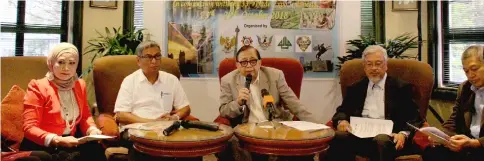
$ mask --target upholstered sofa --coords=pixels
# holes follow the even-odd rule
[[[2,100],[1,115],[1,130],[2,160],[13,160],[19,157],[28,156],[31,152],[20,152],[18,148],[24,137],[24,133],[22,127],[23,121],[22,117],[23,109],[23,100],[28,83],[33,79],[43,78],[48,70],[46,62],[46,57],[38,56],[25,56],[21,57],[0,57],[1,65],[1,96]]]

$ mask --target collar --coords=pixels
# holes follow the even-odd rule
[[[482,87],[478,88],[473,85],[471,87],[472,92],[473,90],[476,94],[480,93],[478,94],[484,94],[484,87]]]
[[[142,70],[143,69],[139,69],[135,72],[137,72],[137,81],[140,82],[145,81],[149,82],[147,78],[144,74]],[[159,72],[157,81],[154,83],[158,82],[162,83],[161,80],[161,72]]]
[[[385,88],[385,84],[387,76],[387,74],[386,72],[384,76],[378,83],[377,81],[376,86],[380,87],[383,91]],[[370,87],[372,88],[375,83],[373,83],[370,79],[369,82],[369,87]]]

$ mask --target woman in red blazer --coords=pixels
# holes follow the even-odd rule
[[[91,115],[86,98],[86,89],[84,81],[77,78],[76,71],[78,65],[79,55],[76,47],[69,43],[60,43],[51,50],[47,58],[47,63],[49,71],[44,78],[37,80],[33,80],[29,83],[27,91],[25,96],[23,117],[24,119],[23,129],[25,133],[25,138],[22,143],[20,149],[23,150],[42,150],[52,154],[54,160],[106,160],[102,146],[96,142],[80,143],[76,137],[81,137],[87,135],[101,134],[101,132],[96,126]]]

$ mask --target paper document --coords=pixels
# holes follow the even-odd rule
[[[114,138],[113,136],[101,135],[88,135],[90,136],[86,136],[79,138],[78,139],[79,142],[85,142],[98,140],[109,139]]]
[[[122,126],[122,129],[121,127],[120,131],[124,131],[126,129],[131,129],[148,130],[163,130],[169,126],[171,125],[169,124],[165,124],[154,122],[151,122],[147,123],[135,123]]]
[[[326,129],[330,129],[331,128],[323,124],[318,124],[310,122],[302,121],[281,121],[280,123],[284,124],[285,125],[296,129],[302,131],[314,131]]]
[[[384,134],[391,135],[393,127],[393,121],[390,120],[376,119],[357,117],[350,117],[350,119],[351,133],[356,136],[360,138],[367,138],[374,137],[379,134]]]
[[[411,124],[408,123],[406,124],[413,128],[429,136],[436,142],[437,142],[441,144],[446,144],[449,142],[450,136],[447,135],[447,134],[435,127],[426,127],[418,128],[414,126]]]

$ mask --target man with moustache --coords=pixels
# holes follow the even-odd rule
[[[261,91],[263,89],[267,89],[274,98],[275,109],[273,115],[274,120],[284,121],[288,121],[292,120],[292,114],[301,120],[305,121],[316,122],[311,113],[304,107],[285,80],[284,73],[280,70],[274,68],[261,66],[261,57],[259,51],[253,47],[248,45],[240,48],[235,56],[237,69],[229,73],[221,78],[221,91],[220,100],[221,104],[219,110],[222,117],[228,118],[233,126],[244,123],[257,123],[267,121],[269,115],[267,111],[263,109]],[[222,160],[234,160],[230,146],[223,153],[226,157],[218,157]],[[242,152],[237,145],[235,136],[231,142],[237,146],[232,146],[235,152],[245,153],[247,156],[247,152]],[[246,76],[250,74],[253,78],[249,88],[245,88]],[[260,156],[252,153],[253,158],[256,157],[260,159],[267,156]],[[235,159],[247,160],[251,158],[237,158]],[[235,155],[243,157],[245,154]],[[246,107],[244,104],[246,101]],[[287,111],[284,107],[288,109]]]
[[[412,136],[409,128],[406,123],[408,122],[420,127],[421,121],[417,105],[412,99],[412,85],[395,78],[386,75],[388,57],[385,49],[377,45],[372,45],[365,49],[362,56],[364,70],[367,77],[360,81],[348,87],[346,96],[344,98],[342,103],[338,108],[332,119],[334,127],[337,129],[335,136],[330,143],[330,147],[328,153],[328,160],[355,160],[356,155],[368,157],[373,161],[380,160],[388,161],[393,160],[398,156],[407,153],[412,150],[410,145]],[[378,119],[392,120],[394,122],[392,135],[380,134],[372,138],[359,138],[351,134],[350,119],[351,116]]]
[[[114,112],[116,113],[116,120],[121,126],[121,134],[124,146],[128,148],[132,148],[132,142],[128,141],[128,137],[127,130],[123,130],[123,125],[135,123],[141,123],[165,120],[179,120],[187,117],[190,113],[190,108],[188,100],[184,91],[177,77],[169,73],[160,70],[161,58],[162,56],[159,44],[153,41],[144,41],[138,45],[136,49],[137,59],[137,63],[140,67],[140,69],[127,76],[123,81],[120,88],[115,104]],[[147,156],[142,159],[143,154],[135,151],[136,155],[129,155],[137,157],[130,160],[140,160],[151,159]],[[130,153],[134,152],[134,149],[130,149]]]
[[[458,94],[453,111],[449,119],[443,123],[444,132],[451,136],[449,143],[442,145],[436,143],[429,137],[432,146],[428,147],[424,152],[423,156],[424,160],[455,161],[471,161],[484,160],[484,129],[482,125],[484,121],[483,117],[484,99],[484,47],[479,45],[474,45],[466,49],[462,55],[461,59],[464,71],[468,80],[464,82],[459,86],[457,94]]]

